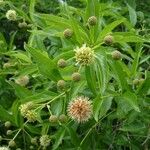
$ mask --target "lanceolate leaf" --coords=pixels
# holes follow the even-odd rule
[[[61,77],[61,76],[57,68],[57,67],[54,62],[43,53],[39,51],[36,49],[29,47],[26,44],[26,48],[29,53],[30,51],[30,53],[37,64],[39,68],[40,73],[42,74],[47,78],[52,79],[50,80],[56,81],[62,78]]]

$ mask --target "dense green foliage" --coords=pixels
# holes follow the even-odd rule
[[[143,2],[126,0],[128,1],[88,0],[68,0],[67,2],[59,1],[39,0],[19,1],[16,0],[12,1],[0,1],[0,105],[0,145],[13,149],[19,149],[27,150],[31,149],[38,150],[42,149],[63,150],[129,150],[148,150],[150,147],[150,76],[150,51],[149,16],[147,8],[148,2],[144,4]],[[77,107],[73,106],[74,100],[77,100]],[[142,10],[139,3],[144,5]]]

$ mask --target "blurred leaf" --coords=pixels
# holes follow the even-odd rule
[[[59,129],[55,136],[55,142],[53,146],[52,150],[56,150],[58,148],[62,141],[65,134],[65,130],[66,129],[63,128]]]
[[[127,2],[126,4],[128,8],[129,13],[130,21],[131,22],[133,26],[135,26],[137,22],[137,17],[136,12]]]
[[[135,94],[128,91],[124,93],[122,98],[128,103],[130,104],[135,111],[140,112],[139,106],[138,105],[137,96]]]

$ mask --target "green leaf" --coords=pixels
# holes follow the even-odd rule
[[[97,95],[96,84],[96,80],[95,71],[92,65],[88,66],[85,67],[85,72],[87,83],[90,89],[93,93],[95,95]]]
[[[48,57],[48,56],[36,49],[29,47],[26,45],[25,47],[27,51],[29,51],[32,56],[36,62],[38,66],[40,73],[44,75],[45,77],[50,79],[54,81],[56,81],[62,78],[61,77],[61,76],[59,72],[55,63],[49,58]]]
[[[23,87],[18,84],[15,83],[11,81],[8,81],[8,82],[15,90],[15,94],[16,92],[17,97],[21,98],[19,99],[25,98],[32,95],[32,92],[27,89],[28,88]]]
[[[22,127],[22,126],[24,122],[23,123],[23,118],[20,114],[20,112],[19,108],[20,104],[19,100],[16,100],[13,104],[11,108],[11,110],[13,114],[15,123],[18,127]]]
[[[130,21],[131,22],[133,26],[135,26],[137,22],[137,17],[136,12],[127,2],[126,4],[128,8],[129,13]]]
[[[15,123],[14,118],[8,111],[3,108],[4,107],[0,105],[0,120],[5,121],[9,121],[13,123],[14,125]]]
[[[53,146],[52,150],[56,150],[58,148],[62,141],[65,134],[65,130],[66,129],[62,128],[56,133],[55,138],[55,142]]]
[[[101,99],[101,95],[99,95],[94,99],[93,104],[93,114],[94,118],[98,123],[99,117],[99,112],[101,108],[103,101],[103,99]]]
[[[130,105],[135,111],[140,112],[140,110],[138,104],[137,97],[134,93],[127,91],[129,92],[126,92],[124,93],[122,98],[129,104],[130,104]]]
[[[114,76],[114,77],[118,83],[121,89],[124,90],[128,90],[129,88],[127,81],[127,74],[124,70],[123,65],[122,67],[121,62],[113,60],[114,61],[109,61],[111,67],[115,75]]]
[[[96,43],[102,42],[104,37],[109,33],[115,28],[119,25],[125,21],[124,17],[123,19],[117,20],[105,26],[105,27],[100,33],[97,39]]]

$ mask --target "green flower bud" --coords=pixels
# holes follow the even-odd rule
[[[114,40],[113,36],[109,35],[108,35],[104,37],[104,43],[108,44],[109,45],[113,43],[114,41]]]
[[[81,76],[80,73],[76,72],[72,74],[72,80],[76,82],[77,82],[81,80]]]
[[[16,145],[15,141],[14,140],[10,140],[8,144],[10,148],[11,147],[15,147]]]
[[[112,58],[115,60],[120,60],[122,56],[122,54],[118,51],[116,50],[112,52]]]
[[[133,85],[138,85],[139,83],[139,79],[134,79],[133,81]]]
[[[33,137],[35,138],[31,138],[31,144],[36,145],[37,145],[37,137]]]
[[[95,16],[91,16],[88,20],[88,24],[91,26],[95,26],[97,23],[97,18]]]
[[[22,86],[26,86],[29,82],[29,78],[26,74],[25,76],[22,76],[16,79],[15,82],[20,85]]]
[[[14,10],[8,10],[6,14],[6,18],[9,20],[15,21],[17,16],[16,13],[16,11]]]
[[[49,121],[52,123],[57,123],[58,121],[58,117],[56,115],[52,115],[49,117]]]
[[[62,114],[59,116],[59,120],[62,124],[63,123],[67,122],[68,117],[64,114]]]
[[[72,37],[73,33],[74,32],[70,29],[65,29],[63,33],[64,37],[69,39],[70,38]]]
[[[57,63],[58,67],[63,68],[65,68],[67,64],[67,63],[64,59],[60,59],[60,61],[59,59]]]
[[[18,25],[19,28],[26,28],[27,27],[27,23],[26,22],[22,22],[21,24],[21,21]]]
[[[5,134],[10,135],[14,132],[11,130],[7,130],[7,133]]]
[[[57,83],[57,85],[58,89],[62,90],[65,89],[66,85],[66,82],[63,80],[59,80]]]
[[[142,84],[145,80],[146,79],[140,78],[139,81],[140,84]]]
[[[6,121],[5,123],[5,127],[8,128],[12,127],[11,126],[11,122],[10,121]]]
[[[28,147],[32,150],[34,149],[34,146],[30,145],[32,146]]]

